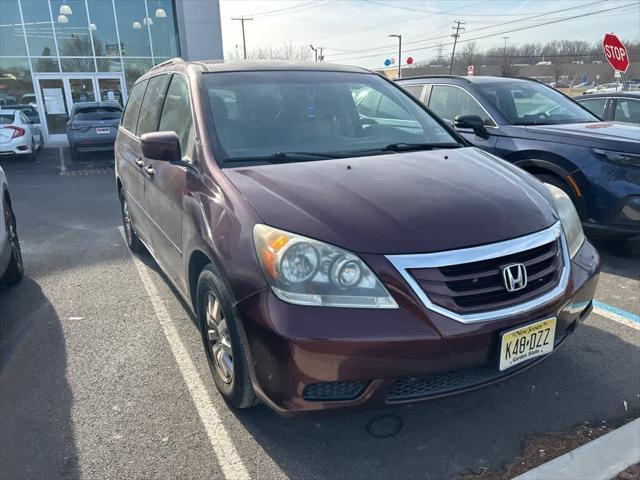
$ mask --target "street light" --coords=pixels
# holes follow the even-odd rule
[[[314,51],[315,57],[315,62],[318,62],[318,49],[316,48],[311,44],[310,43],[310,48]]]
[[[401,78],[401,65],[402,45],[402,35],[396,34],[391,34],[387,36],[389,37],[393,37],[398,38],[398,78]]]

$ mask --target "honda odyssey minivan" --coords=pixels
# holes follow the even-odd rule
[[[469,144],[419,102],[382,76],[360,68],[323,64],[185,62],[176,58],[153,68],[133,85],[119,128],[115,146],[117,183],[127,244],[135,252],[149,251],[196,315],[212,376],[223,398],[234,408],[249,407],[260,399],[281,414],[367,404],[396,404],[445,396],[478,388],[519,373],[554,353],[590,313],[599,269],[599,254],[585,238],[575,208],[566,194],[508,163]],[[377,90],[390,115],[384,123],[367,117],[356,100],[367,90]]]

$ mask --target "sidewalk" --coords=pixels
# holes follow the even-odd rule
[[[579,479],[600,480],[608,480],[614,478],[629,467],[640,462],[640,419],[637,419],[593,441],[518,476],[513,480],[575,480]]]

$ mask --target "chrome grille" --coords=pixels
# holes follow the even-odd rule
[[[409,269],[410,273],[433,303],[458,313],[472,313],[495,310],[516,304],[535,297],[552,289],[559,281],[562,264],[559,245],[560,241],[556,240],[523,252],[476,262],[448,266],[417,269]],[[513,263],[522,263],[526,268],[528,281],[526,287],[514,292],[507,291],[503,279],[502,268]]]

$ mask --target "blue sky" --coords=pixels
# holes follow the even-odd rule
[[[476,40],[477,47],[484,49],[504,45],[503,36],[509,36],[508,43],[515,45],[524,43],[566,39],[573,40],[598,41],[608,32],[614,32],[624,39],[637,41],[640,37],[640,1],[634,0],[370,0],[221,0],[220,4],[224,47],[226,53],[241,49],[242,41],[240,22],[230,20],[232,16],[253,16],[254,20],[246,23],[247,48],[278,46],[286,44],[324,46],[326,61],[353,64],[368,67],[382,67],[385,58],[397,56],[397,40],[387,37],[388,34],[401,34],[403,38],[403,57],[410,55],[417,61],[432,59],[438,54],[434,44],[450,42],[451,25],[454,20],[466,20],[466,30],[461,39],[494,34],[500,34],[493,37]],[[510,33],[500,33],[517,28],[626,5],[632,6],[612,11]],[[569,10],[526,20],[527,17],[565,9]],[[444,46],[444,55],[450,54],[451,46]]]

